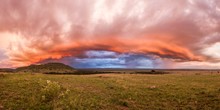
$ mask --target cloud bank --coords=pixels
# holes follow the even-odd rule
[[[190,68],[190,66],[199,68],[203,67],[214,68],[218,68],[213,64],[218,64],[220,57],[219,53],[220,35],[220,2],[217,0],[156,0],[75,0],[2,0],[0,6],[0,50],[3,55],[0,56],[0,66],[10,67],[55,61],[63,62],[79,68],[88,67],[101,67],[106,68],[110,67],[131,68]]]

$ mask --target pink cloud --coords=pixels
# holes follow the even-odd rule
[[[93,50],[104,50],[122,53],[132,52],[155,56],[162,59],[166,62],[167,59],[177,63],[178,62],[189,62],[193,61],[202,62],[210,62],[217,61],[216,57],[211,55],[205,54],[207,45],[213,45],[220,41],[219,37],[220,29],[220,3],[216,0],[187,0],[183,1],[163,0],[95,0],[52,0],[40,0],[36,1],[22,0],[18,1],[10,0],[3,0],[0,6],[1,10],[0,11],[0,33],[8,33],[18,37],[9,39],[1,37],[1,46],[6,51],[8,58],[13,64],[20,65],[26,65],[42,61],[50,58],[55,59],[71,56],[82,56],[86,51]]]

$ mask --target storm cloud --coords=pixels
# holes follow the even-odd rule
[[[193,67],[196,65],[200,67],[211,67],[219,62],[220,56],[218,53],[220,42],[220,2],[217,0],[132,0],[18,0],[2,0],[0,6],[0,48],[1,52],[5,57],[1,57],[0,65],[6,65],[10,67],[39,63],[43,63],[49,61],[57,61],[64,62],[73,66],[81,68],[86,67],[115,67],[132,68],[141,67],[175,68],[184,67],[189,64]]]

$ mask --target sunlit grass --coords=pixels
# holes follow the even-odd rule
[[[121,74],[75,75],[64,75],[28,74],[7,74],[0,77],[0,107],[3,109],[135,109],[175,109],[209,109],[216,110],[220,109],[220,75],[215,74],[203,75],[193,75],[195,74],[187,75],[173,74],[155,75],[133,74]]]

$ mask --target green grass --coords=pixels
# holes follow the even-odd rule
[[[45,110],[56,109],[60,110],[65,109],[76,109],[80,110],[87,109],[95,109],[93,110],[102,109],[128,109],[135,110],[140,109],[159,110],[157,109],[166,110],[178,109],[197,110],[220,110],[220,75],[187,75],[173,74],[155,75],[133,74],[113,74],[91,75],[66,75],[26,74],[7,74],[5,75],[0,75],[0,109],[21,110],[25,109],[34,110]]]

